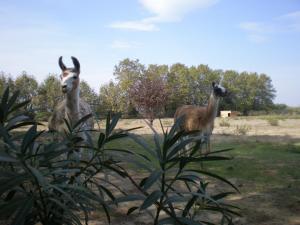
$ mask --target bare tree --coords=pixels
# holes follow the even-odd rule
[[[129,96],[131,101],[138,112],[143,116],[148,119],[151,125],[152,125],[155,118],[158,115],[163,111],[166,103],[167,97],[167,91],[166,86],[164,81],[161,77],[145,73],[145,76],[139,79],[133,84],[129,90]]]

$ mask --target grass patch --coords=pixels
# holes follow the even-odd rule
[[[278,126],[279,124],[279,120],[276,118],[268,118],[267,121],[271,126]]]
[[[208,164],[209,169],[225,177],[236,178],[245,181],[250,181],[256,184],[256,186],[265,189],[271,187],[282,187],[297,183],[298,185],[300,182],[300,171],[296,169],[300,162],[299,154],[300,152],[300,146],[297,146],[289,144],[256,143],[235,143],[217,146],[215,148],[234,147],[234,150],[229,153],[233,158],[233,160],[225,162],[225,161],[216,162]]]
[[[214,144],[214,149],[218,150],[226,148],[234,148],[233,150],[223,154],[231,156],[234,158],[229,161],[207,162],[204,164],[205,168],[227,178],[235,178],[245,183],[250,182],[255,183],[256,190],[265,190],[271,187],[280,187],[292,185],[300,185],[300,171],[296,169],[300,163],[300,145],[271,143],[259,143],[250,141],[245,143],[237,143],[233,142],[224,144]],[[119,142],[115,142],[113,147],[122,147],[126,146],[127,149],[137,152],[145,151],[141,147],[129,139],[124,139]],[[143,138],[154,147],[152,136],[150,135],[144,135]],[[249,191],[253,191],[253,185]]]

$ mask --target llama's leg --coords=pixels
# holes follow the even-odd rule
[[[187,144],[183,149],[179,150],[179,155],[180,157],[188,155],[187,154],[187,150],[188,152],[189,147]],[[180,140],[180,142],[182,142],[186,140],[186,139],[190,137],[186,136],[184,138],[183,136]]]
[[[206,154],[210,153],[211,151],[211,147],[210,136],[212,135],[208,134],[207,137],[207,145]]]
[[[79,155],[80,159],[87,160],[91,159],[92,158],[92,154],[90,150],[88,148],[84,148],[80,147],[78,150]],[[89,141],[88,141],[90,138],[87,133],[88,132],[83,131],[79,133],[79,137],[83,139],[82,140],[80,143],[81,146],[85,146],[89,146]]]
[[[203,149],[204,143],[206,146],[207,142],[207,137],[205,132],[201,132],[200,134],[201,138],[201,143],[199,151],[200,149],[200,155],[204,154],[203,153]]]

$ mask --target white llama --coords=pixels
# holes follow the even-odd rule
[[[83,117],[87,115],[92,113],[91,107],[84,101],[79,97],[80,91],[80,80],[79,76],[80,72],[80,66],[79,62],[75,57],[71,57],[73,62],[74,66],[73,68],[67,68],[62,61],[62,55],[59,59],[59,65],[62,71],[61,77],[61,85],[62,91],[65,96],[64,100],[59,103],[54,110],[52,115],[49,120],[48,126],[49,130],[54,130],[62,132],[65,128],[65,124],[64,119],[68,120],[70,124],[74,124]],[[93,129],[94,125],[93,117],[89,119],[83,123],[80,129],[88,131]],[[78,134],[85,140],[87,139],[86,132]]]

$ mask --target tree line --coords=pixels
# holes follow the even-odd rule
[[[146,66],[137,59],[132,60],[127,58],[119,62],[114,68],[114,79],[106,84],[100,86],[99,93],[92,89],[87,82],[82,79],[80,83],[81,93],[81,97],[90,104],[97,117],[103,117],[108,111],[117,112],[122,112],[125,117],[134,117],[138,116],[138,111],[145,116],[148,114],[164,117],[172,117],[177,107],[185,104],[206,105],[211,91],[211,84],[213,81],[218,82],[222,81],[222,85],[228,89],[230,94],[220,102],[220,109],[238,111],[245,115],[252,111],[270,111],[277,107],[273,102],[276,92],[273,86],[271,78],[265,74],[259,74],[255,72],[239,72],[232,70],[215,70],[206,65],[190,66],[180,63],[176,63],[172,65],[163,65],[151,64]],[[14,80],[8,75],[3,72],[0,75],[0,92],[2,93],[7,85],[12,91],[17,89],[21,91],[22,100],[32,99],[31,103],[27,106],[26,112],[34,114],[42,119],[46,119],[53,110],[55,106],[63,97],[58,76],[54,74],[49,74],[42,83],[38,83],[34,76],[23,72]]]

